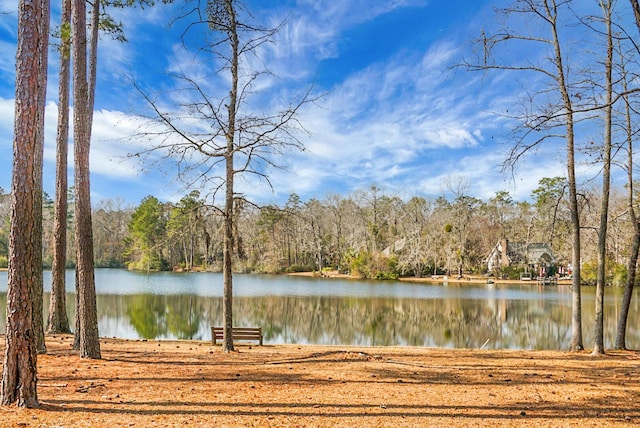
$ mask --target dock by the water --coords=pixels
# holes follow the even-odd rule
[[[539,276],[536,278],[538,285],[557,285],[557,277],[543,277]]]

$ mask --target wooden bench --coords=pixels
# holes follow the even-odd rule
[[[261,327],[232,327],[232,341],[243,340],[258,340],[261,347],[263,344],[263,336]],[[223,327],[211,327],[212,339],[213,345],[217,345],[218,340],[223,340]]]

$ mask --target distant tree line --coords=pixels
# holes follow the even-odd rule
[[[394,279],[400,276],[461,275],[486,273],[486,257],[501,238],[528,243],[541,242],[549,245],[561,264],[570,264],[571,256],[569,214],[566,205],[566,183],[563,178],[543,178],[527,202],[515,202],[507,191],[500,191],[487,201],[468,195],[464,186],[451,186],[450,197],[427,198],[416,196],[407,200],[388,195],[376,186],[344,196],[333,194],[324,198],[304,201],[293,193],[283,206],[238,205],[235,211],[234,246],[237,254],[236,269],[242,272],[273,273],[334,270],[365,278]],[[93,209],[96,266],[125,268],[147,271],[170,270],[220,270],[222,259],[222,220],[218,209],[207,205],[198,191],[192,191],[177,202],[163,202],[153,196],[147,196],[134,208],[119,200],[104,200]],[[634,231],[627,212],[624,194],[614,192],[610,204],[612,218],[607,247],[609,284],[623,285],[626,278],[625,263],[629,253],[628,243]],[[594,283],[596,272],[598,189],[586,192],[582,209],[583,225],[583,283]],[[52,200],[44,193],[43,260],[46,268],[51,266],[53,238],[51,234]],[[3,192],[0,196],[0,266],[7,266],[8,195]],[[516,267],[499,273],[516,279],[520,273]],[[68,219],[70,230],[75,226],[71,207]],[[73,254],[73,239],[68,239],[69,254]],[[73,267],[74,260],[71,256],[68,267]],[[73,207],[73,190],[69,198]]]
[[[515,0],[496,10],[497,24],[480,33],[472,56],[459,63],[468,70],[496,76],[499,80],[517,82],[521,106],[511,104],[500,113],[514,125],[504,167],[515,168],[542,145],[551,144],[566,156],[566,178],[542,179],[529,204],[516,202],[504,191],[484,202],[467,194],[465,186],[450,187],[450,197],[404,200],[374,187],[348,196],[330,195],[322,200],[302,201],[294,194],[284,206],[255,207],[234,192],[234,177],[246,172],[267,179],[259,165],[272,165],[271,155],[301,147],[295,114],[307,97],[277,113],[254,114],[241,109],[262,69],[240,74],[240,57],[269,42],[278,29],[260,28],[237,0],[213,0],[183,9],[180,18],[193,18],[186,28],[203,24],[218,34],[198,51],[210,54],[214,69],[231,72],[227,96],[208,95],[192,77],[179,76],[204,98],[179,106],[192,113],[188,120],[213,123],[213,134],[180,126],[183,115],[166,112],[141,90],[155,116],[151,122],[163,124],[162,136],[179,133],[180,143],[157,147],[169,157],[196,162],[185,167],[198,175],[193,181],[213,194],[224,188],[224,206],[208,206],[196,191],[173,203],[165,203],[150,195],[135,208],[120,207],[117,201],[91,205],[89,179],[89,152],[95,93],[98,33],[107,30],[123,41],[122,27],[100,11],[100,6],[129,7],[138,2],[92,2],[90,24],[84,0],[64,1],[60,31],[60,103],[68,104],[69,82],[73,82],[74,200],[67,206],[65,180],[56,180],[56,203],[41,192],[50,13],[49,0],[18,4],[14,156],[11,199],[1,190],[0,252],[8,264],[7,324],[0,404],[37,407],[37,353],[46,353],[41,302],[43,286],[41,265],[53,264],[52,295],[66,296],[63,271],[68,244],[76,270],[76,307],[74,347],[82,358],[101,359],[98,333],[94,265],[127,266],[133,269],[223,269],[225,351],[232,351],[232,271],[237,270],[263,272],[336,269],[367,278],[390,278],[410,274],[418,276],[441,271],[449,274],[482,271],[483,259],[498,239],[548,243],[563,263],[570,259],[573,268],[571,350],[583,350],[580,281],[596,282],[593,356],[604,354],[604,287],[608,282],[625,283],[615,347],[622,350],[640,249],[640,226],[636,212],[634,144],[637,137],[638,53],[636,30],[640,31],[640,4],[600,0],[597,8],[575,8],[579,2],[548,0]],[[601,183],[596,190],[578,184],[576,169],[585,153],[600,172]],[[620,165],[626,174],[626,197],[612,189],[612,169]],[[66,174],[61,146],[66,146],[66,125],[58,128],[57,171]],[[73,244],[60,236],[68,222],[75,236]],[[199,167],[206,169],[224,164],[224,172],[207,175]],[[68,110],[60,108],[59,123],[69,123]],[[63,72],[72,57],[73,73]],[[50,322],[47,331],[62,332]],[[154,2],[140,1],[140,6],[152,6]],[[57,244],[52,253],[52,230]]]

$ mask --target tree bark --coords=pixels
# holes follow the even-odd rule
[[[232,83],[229,96],[228,115],[228,127],[225,135],[227,144],[225,160],[226,172],[224,222],[223,273],[223,308],[224,328],[223,351],[229,352],[234,350],[232,333],[233,321],[233,281],[232,277],[233,253],[234,209],[234,149],[236,110],[238,84],[239,44],[234,6],[231,0],[225,0],[225,8],[229,18],[229,34],[231,46],[231,71]]]
[[[38,141],[38,150],[33,152],[34,162],[37,167],[35,171],[36,175],[36,189],[39,189],[39,196],[35,201],[36,204],[34,208],[41,218],[36,224],[33,232],[41,238],[35,242],[37,246],[36,250],[39,255],[40,264],[40,268],[33,280],[32,286],[33,290],[33,305],[34,329],[36,336],[36,346],[37,352],[42,354],[46,353],[46,347],[44,335],[43,304],[43,289],[42,256],[43,249],[42,234],[43,230],[42,225],[42,209],[43,205],[42,184],[42,180],[44,137],[44,122],[46,95],[47,78],[48,56],[48,45],[40,46],[37,53],[40,58],[40,64],[38,91],[38,123],[36,128]],[[49,33],[49,24],[50,18],[49,3],[44,4],[40,13],[40,23],[42,32]]]
[[[572,248],[572,324],[571,328],[572,334],[570,348],[575,351],[583,349],[581,306],[580,271],[581,255],[580,220],[577,196],[577,186],[575,168],[575,142],[573,106],[566,83],[560,41],[557,30],[557,7],[554,0],[545,0],[544,5],[547,18],[551,24],[554,53],[554,62],[557,72],[556,79],[566,113],[566,122],[565,127],[567,158],[567,169],[569,192],[569,206],[571,222]]]
[[[54,235],[51,290],[49,306],[49,316],[47,326],[47,333],[71,333],[66,308],[66,279],[65,275],[67,255],[67,227],[68,193],[67,161],[68,151],[69,119],[69,90],[70,68],[70,41],[67,32],[70,24],[71,14],[71,0],[63,0],[61,18],[61,33],[58,112],[56,166],[56,195],[54,215]]]
[[[72,0],[73,53],[74,121],[75,187],[76,191],[75,208],[76,227],[75,232],[76,258],[76,289],[78,305],[77,310],[79,324],[76,333],[81,358],[101,359],[98,329],[94,271],[92,225],[90,195],[90,179],[89,162],[91,126],[87,74],[86,8],[84,0]]]
[[[87,115],[89,134],[90,138],[92,126],[95,100],[95,95],[97,76],[97,62],[98,40],[100,24],[100,1],[95,1],[91,3],[92,5],[91,24],[90,28],[91,34],[89,47],[88,70],[87,108]]]
[[[633,174],[634,163],[633,160],[633,141],[635,130],[631,118],[631,109],[629,104],[625,97],[625,108],[627,151],[627,202],[631,225],[633,229],[633,234],[630,245],[631,249],[627,264],[627,276],[624,293],[621,305],[614,348],[617,349],[626,349],[626,328],[636,277],[637,263],[640,251],[640,224],[638,221],[634,206],[634,191],[635,193]],[[624,74],[622,81],[624,91],[627,92],[627,86],[626,73],[622,73]],[[639,30],[640,28],[640,7],[637,14]]]
[[[37,394],[37,334],[34,322],[34,305],[36,305],[34,287],[42,276],[42,168],[44,99],[40,88],[42,84],[46,85],[46,69],[48,38],[49,0],[21,0],[19,4],[18,39],[16,58],[16,94],[14,128],[14,155],[13,164],[9,246],[9,262],[7,300],[7,317],[1,391],[1,401],[4,406],[15,403],[22,407],[35,407],[39,406]]]
[[[224,320],[223,343],[223,351],[230,352],[234,350],[232,333],[233,321],[233,262],[233,196],[233,157],[231,156],[226,160],[227,166],[227,175],[226,184],[227,188],[225,198],[223,258],[223,316]]]
[[[606,244],[608,221],[608,214],[610,194],[610,188],[612,137],[612,98],[613,94],[612,71],[613,53],[612,16],[612,1],[602,1],[601,5],[607,30],[607,54],[605,62],[606,95],[604,140],[603,155],[603,181],[598,240],[598,258],[595,309],[593,355],[600,355],[605,353],[604,340],[604,302],[606,275]]]
[[[638,0],[630,0],[631,5],[633,10],[636,23],[637,27],[640,32],[640,4]]]
[[[634,232],[631,245],[631,252],[628,260],[627,273],[627,278],[620,311],[614,348],[617,349],[626,349],[626,331],[627,321],[632,299],[636,277],[637,262],[640,251],[640,225],[634,212],[632,218],[634,225]]]

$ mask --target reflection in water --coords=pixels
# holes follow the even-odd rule
[[[461,348],[530,349],[568,349],[570,338],[571,309],[569,299],[528,299],[468,298],[462,292],[458,297],[427,299],[407,297],[266,296],[234,297],[235,326],[262,326],[266,343],[280,343],[352,345],[400,345]],[[209,340],[211,325],[222,325],[222,297],[187,294],[157,294],[143,293],[130,295],[100,294],[97,301],[100,335],[108,337],[158,339],[194,339]],[[618,315],[621,289],[607,289],[605,322],[606,342],[609,348],[613,342]],[[638,296],[633,301],[630,313],[627,344],[631,348],[640,349]],[[589,346],[592,341],[593,291],[587,287],[584,294],[583,312],[585,344]],[[5,328],[6,293],[0,293],[0,330]],[[73,308],[71,303],[68,308],[69,318],[73,320]],[[69,294],[66,302],[75,302],[74,295]],[[49,296],[46,292],[43,301],[48,302]]]
[[[164,296],[147,294],[129,296],[126,313],[130,323],[141,338],[150,339],[169,337],[180,339],[201,339],[198,334],[203,314],[203,310],[196,296],[190,295],[180,295]]]

